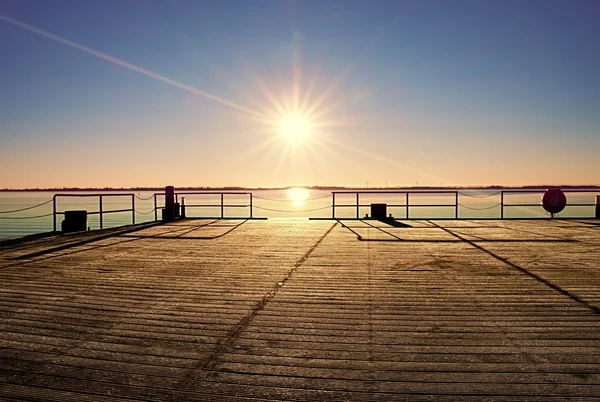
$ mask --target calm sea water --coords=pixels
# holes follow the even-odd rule
[[[53,213],[52,192],[0,192],[0,237],[11,237],[53,231],[53,217],[48,215]],[[285,190],[253,190],[253,217],[287,218],[332,217],[332,191],[312,190],[292,192]],[[500,194],[493,190],[459,190],[459,218],[500,218]],[[454,207],[436,207],[432,205],[455,204],[455,194],[410,194],[410,218],[453,218],[455,212]],[[220,205],[220,194],[184,195],[188,217],[220,217],[221,207],[205,205]],[[134,192],[135,223],[155,221],[153,192]],[[58,196],[56,204],[57,211],[84,209],[91,213],[99,210],[99,197],[70,197]],[[250,215],[249,195],[224,194],[224,217],[246,217]],[[101,204],[104,211],[132,208],[132,201],[131,192],[105,192]],[[504,207],[505,218],[529,218],[544,217],[548,215],[540,206]],[[360,204],[382,203],[403,205],[407,202],[405,194],[360,194]],[[132,224],[132,211],[103,214],[103,228]],[[530,193],[518,194],[505,194],[504,204],[539,204],[543,193]],[[568,206],[559,216],[566,217],[594,217],[594,206]],[[568,203],[579,203],[594,204],[596,192],[582,193],[567,193]],[[336,213],[337,218],[356,218],[356,207],[337,206]],[[356,194],[337,194],[336,205],[356,205]],[[406,207],[388,206],[388,213],[399,219],[406,218]],[[99,215],[88,215],[88,226],[92,229],[100,228]],[[369,213],[369,207],[359,207],[359,217]],[[6,213],[34,206],[48,201],[45,205],[28,210]],[[63,218],[60,214],[55,221],[59,230]],[[161,194],[157,199],[159,207],[164,204],[164,198]]]

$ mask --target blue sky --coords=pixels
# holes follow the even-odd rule
[[[447,185],[598,184],[600,137],[600,3],[596,1],[199,1],[0,1],[0,89],[0,187],[192,185],[207,186],[364,185]],[[309,121],[312,130],[302,141],[290,141],[276,123],[289,112]],[[148,72],[143,74],[47,36],[54,35]],[[295,111],[293,99],[309,107]]]

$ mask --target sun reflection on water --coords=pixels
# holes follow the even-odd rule
[[[309,190],[305,188],[298,187],[296,188],[291,188],[287,190],[287,195],[290,200],[292,200],[294,206],[302,206],[309,196],[310,190]]]

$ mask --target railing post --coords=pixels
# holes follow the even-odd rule
[[[406,218],[408,221],[409,217],[409,192],[406,192]]]
[[[501,208],[501,219],[504,219],[504,191],[502,191],[500,192],[501,196],[500,204]]]
[[[157,203],[157,195],[158,194],[154,193],[154,210],[155,222],[158,221]]]
[[[175,191],[173,186],[165,186],[165,213],[164,220],[171,222],[175,219]]]
[[[459,195],[458,191],[456,192],[455,193],[455,219],[458,219],[458,215],[459,199]]]
[[[53,198],[53,231],[55,232],[57,231],[56,218],[56,195],[54,195]]]
[[[224,193],[222,193],[220,194],[221,204],[221,219],[223,219],[224,215]]]
[[[100,229],[103,229],[103,202],[102,195],[99,195],[99,215]]]
[[[250,200],[250,218],[253,218],[253,194],[251,193],[249,194]]]
[[[131,195],[132,205],[132,224],[135,224],[135,198],[134,194]]]
[[[335,199],[336,193],[334,192],[332,192],[332,219],[335,219]]]
[[[359,209],[359,192],[357,192],[356,195],[356,217],[358,220],[360,216]]]

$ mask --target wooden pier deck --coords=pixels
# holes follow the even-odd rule
[[[529,221],[412,221],[394,226],[374,221],[343,221],[272,220],[268,221],[184,220],[176,222],[44,238],[0,246],[0,400],[84,401],[88,400],[225,401],[285,400],[289,401],[498,400],[598,400],[600,396],[600,221],[559,220]]]

